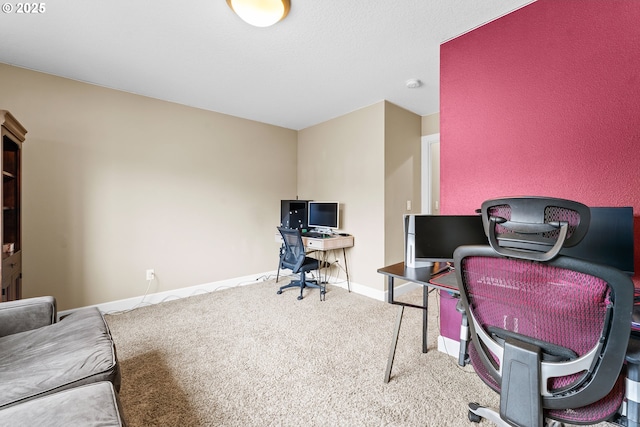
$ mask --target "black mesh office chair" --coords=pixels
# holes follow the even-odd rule
[[[542,427],[546,418],[551,425],[574,424],[594,424],[606,420],[628,426],[638,426],[638,363],[640,353],[636,341],[627,356],[633,307],[634,287],[630,277],[616,269],[582,260],[557,255],[562,247],[577,244],[587,231],[590,217],[589,209],[580,203],[558,199],[534,198],[506,198],[484,202],[482,206],[483,221],[490,246],[463,246],[456,249],[454,259],[461,299],[468,320],[472,346],[468,347],[469,358],[476,372],[489,387],[500,394],[500,411],[469,403],[469,419],[477,423],[484,417],[500,426]],[[625,379],[625,357],[636,378]]]
[[[281,227],[293,229],[302,229],[306,228],[306,218],[307,212],[306,208],[308,201],[304,200],[281,200],[281,222],[279,226]],[[276,283],[279,281],[280,270],[282,266],[281,261],[285,251],[284,242],[280,248],[280,259],[277,270]]]
[[[306,272],[319,269],[319,261],[311,257],[307,257],[304,246],[300,230],[281,227],[277,227],[283,239],[284,245],[284,250],[281,255],[280,260],[280,267],[290,269],[294,273],[299,273],[300,276],[298,280],[293,280],[288,284],[279,288],[277,293],[281,294],[285,288],[300,287],[300,294],[297,299],[299,300],[303,299],[303,291],[305,287],[320,288],[320,299],[324,300],[326,291],[324,287],[316,281],[306,279]]]

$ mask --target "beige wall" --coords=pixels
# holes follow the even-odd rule
[[[440,132],[440,113],[434,113],[426,116],[422,116],[422,136],[428,135],[435,134]]]
[[[297,157],[297,131],[290,130],[126,93],[0,64],[1,108],[11,111],[28,130],[23,159],[23,296],[56,295],[61,310],[143,295],[146,289],[145,270],[154,267],[157,278],[149,292],[159,292],[272,270],[276,269],[277,245],[273,239],[280,207],[279,200],[296,196],[296,167]],[[341,157],[341,150],[333,150],[332,162]]]
[[[420,208],[420,139],[421,117],[390,103],[384,101],[300,131],[298,137],[298,192],[301,199],[337,200],[342,203],[342,228],[355,237],[355,245],[348,253],[351,281],[378,291],[385,290],[384,277],[377,273],[377,269],[391,263],[400,262],[403,258],[402,217],[406,210],[406,201],[411,199],[416,213]]]
[[[299,131],[298,136],[298,192],[301,199],[334,200],[341,202],[341,229],[354,235],[355,246],[347,251],[351,280],[356,283],[378,289],[382,289],[382,278],[375,270],[384,265],[384,118],[385,110],[382,102]]]
[[[421,117],[387,101],[385,111],[385,237],[385,260],[384,265],[388,265],[403,261],[404,249],[403,218],[406,213],[419,213],[421,209]],[[406,209],[408,200],[411,204],[411,210]]]
[[[304,198],[341,201],[341,228],[355,236],[356,246],[347,252],[352,282],[380,291],[385,289],[383,277],[375,271],[381,266],[402,260],[402,215],[406,212],[406,201],[411,199],[414,213],[420,210],[419,136],[433,128],[434,117],[421,117],[384,101],[299,132],[0,64],[1,108],[10,110],[28,130],[23,159],[23,296],[56,295],[61,310],[140,296],[146,292],[145,269],[154,268],[157,278],[148,292],[161,292],[274,270],[277,265],[277,245],[273,240],[281,199]]]

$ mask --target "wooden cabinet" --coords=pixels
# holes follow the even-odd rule
[[[0,198],[2,202],[2,215],[0,221],[0,235],[2,243],[2,262],[0,266],[0,273],[2,285],[2,301],[20,300],[22,291],[21,286],[22,275],[21,270],[21,251],[22,247],[21,224],[21,150],[27,131],[7,110],[0,110],[0,136],[2,140],[2,155],[1,166],[3,182]]]

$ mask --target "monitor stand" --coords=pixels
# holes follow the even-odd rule
[[[315,232],[328,235],[332,235],[333,234],[332,229],[328,228],[321,227],[317,227],[312,230]]]
[[[405,264],[406,267],[413,268],[418,268],[433,267],[434,263],[434,262],[430,261],[426,261],[420,260],[416,261],[415,259],[411,260],[408,260]]]
[[[415,233],[408,233],[405,238],[406,242],[405,243],[405,267],[412,268],[418,268],[431,267],[435,264],[432,261],[416,258],[415,251]]]

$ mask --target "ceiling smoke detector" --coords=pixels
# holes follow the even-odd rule
[[[406,81],[406,87],[412,89],[420,87],[422,84],[422,82],[418,79],[410,79]]]

